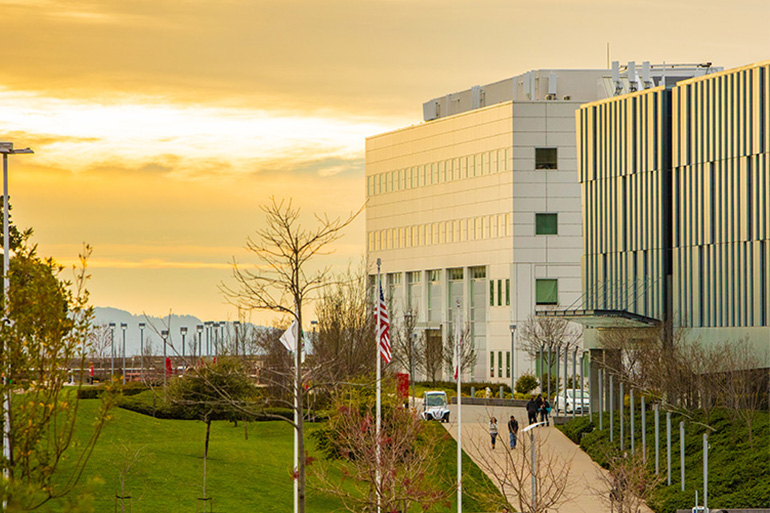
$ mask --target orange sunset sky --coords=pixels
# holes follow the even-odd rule
[[[71,265],[84,241],[93,245],[91,292],[93,304],[160,316],[172,312],[216,320],[235,319],[235,313],[219,293],[218,284],[229,279],[231,260],[250,261],[242,245],[263,219],[259,207],[271,196],[291,198],[308,215],[314,211],[344,216],[364,203],[364,137],[422,121],[422,101],[538,68],[604,68],[607,62],[606,45],[611,44],[611,59],[677,63],[711,62],[729,68],[767,59],[770,52],[770,3],[766,0],[461,0],[92,0],[1,0],[0,41],[5,52],[0,69],[0,138],[37,152],[10,158],[10,185],[14,222],[34,228],[41,253]],[[361,216],[335,246],[335,254],[322,260],[340,270],[360,260],[364,250],[364,220]]]

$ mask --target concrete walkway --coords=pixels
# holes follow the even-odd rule
[[[551,426],[535,428],[537,437],[541,437],[545,442],[540,450],[544,451],[543,458],[553,457],[556,469],[571,464],[565,495],[566,501],[560,507],[549,509],[549,513],[610,513],[610,506],[600,499],[601,490],[606,490],[606,486],[599,476],[606,471],[593,462],[588,455],[551,424]],[[488,470],[490,466],[504,469],[508,461],[509,442],[507,423],[512,413],[520,424],[520,430],[527,426],[526,411],[522,408],[509,408],[493,406],[473,406],[465,405],[463,409],[462,429],[463,449],[481,469],[486,472],[499,488],[500,486]],[[499,435],[495,450],[491,449],[491,444],[488,432],[488,423],[491,416],[495,416],[498,421]],[[450,413],[451,422],[444,425],[453,437],[457,439],[457,413],[456,406],[450,406]],[[515,508],[519,505],[511,490],[503,490]],[[652,513],[650,509],[644,508],[641,513]]]

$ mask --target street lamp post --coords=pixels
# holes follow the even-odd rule
[[[211,356],[211,345],[210,341],[211,333],[211,329],[212,321],[207,321],[203,324],[205,325],[206,333],[206,357]]]
[[[180,327],[180,331],[182,342],[181,340],[182,348],[182,362],[183,368],[185,365],[185,340],[188,329],[187,327]]]
[[[127,323],[121,323],[120,325],[122,332],[122,384],[125,385],[126,381],[126,337]]]
[[[8,160],[8,155],[35,153],[30,149],[13,149],[13,142],[0,142],[0,151],[3,155],[3,310],[3,322],[8,321],[10,311],[9,304],[9,293],[10,281],[9,268],[10,248],[9,225]],[[11,461],[10,435],[10,392],[6,391],[3,398],[3,455],[5,462]],[[4,359],[2,371],[4,385],[7,385],[11,370],[7,359]],[[6,480],[10,477],[8,465],[3,464],[3,475]],[[5,501],[2,508],[5,509]],[[5,352],[5,346],[2,351]]]
[[[213,350],[214,357],[218,356],[219,350],[218,337],[219,339],[219,322],[214,322],[212,325]]]
[[[162,330],[161,335],[163,342],[163,372],[164,380],[163,378],[164,391],[165,393],[167,383],[167,379],[168,369],[169,364],[167,362],[169,361],[167,355],[167,340],[169,332],[168,330]]]
[[[144,363],[143,359],[144,355],[144,338],[143,334],[144,334],[145,323],[141,322],[143,323],[139,323],[140,335],[140,377],[143,383],[144,381]]]
[[[115,379],[114,378],[114,332],[116,325],[113,321],[109,325],[110,330],[111,354],[111,380]]]
[[[515,342],[516,324],[510,324],[511,338],[511,362],[512,366],[511,373],[511,399],[513,399],[514,395],[516,375],[516,362],[517,362],[515,350]]]
[[[233,321],[233,325],[235,333],[235,355],[238,356],[239,338],[239,331],[240,321],[236,320],[237,321]],[[245,358],[245,348],[243,348],[243,355]]]
[[[544,425],[544,422],[538,422],[528,426],[521,431],[524,433],[528,431],[530,432],[531,456],[531,483],[532,505],[532,510],[537,512],[537,469],[536,458],[537,458],[535,445],[534,432],[534,428]]]
[[[412,328],[413,314],[411,310],[404,311],[404,320],[409,346],[409,354],[408,352],[409,360],[409,379],[412,384],[412,396],[414,396],[414,341],[412,337]]]
[[[203,324],[199,324],[195,327],[195,331],[199,332],[198,333],[198,358],[202,357],[203,355]]]

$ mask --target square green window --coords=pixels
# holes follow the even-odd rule
[[[557,148],[535,148],[535,169],[557,169]]]
[[[558,232],[558,214],[554,213],[535,213],[535,221],[536,235],[556,235]]]
[[[536,279],[536,304],[541,305],[554,305],[558,304],[558,279]]]

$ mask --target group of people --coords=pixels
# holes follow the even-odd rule
[[[527,402],[526,407],[528,417],[528,421],[530,425],[537,422],[538,413],[540,416],[540,422],[545,422],[547,427],[550,422],[550,417],[551,406],[547,398],[539,394],[536,398],[532,398]]]
[[[528,416],[528,421],[530,425],[537,422],[538,413],[540,416],[540,421],[545,422],[547,427],[550,423],[550,416],[551,406],[547,398],[541,394],[536,397],[529,400],[526,405],[526,409]],[[509,441],[511,450],[516,448],[519,424],[512,414],[508,423]],[[489,432],[491,439],[491,448],[495,449],[498,432],[497,418],[493,416],[489,422]]]
[[[508,423],[510,449],[515,449],[517,442],[517,438],[519,427],[518,421],[517,421],[512,414]],[[494,416],[490,418],[489,427],[489,432],[491,439],[491,444],[493,450],[496,444],[496,440],[498,433],[497,419]]]

